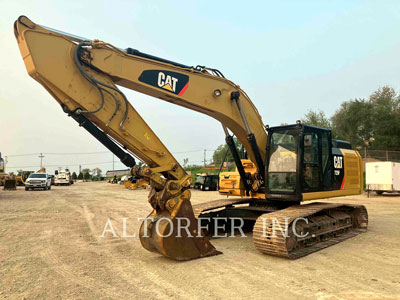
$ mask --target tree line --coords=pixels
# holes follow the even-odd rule
[[[400,95],[392,88],[388,86],[384,86],[371,94],[368,99],[361,98],[351,99],[342,103],[338,110],[329,118],[327,117],[323,111],[316,111],[310,110],[301,121],[305,124],[332,129],[333,138],[349,141],[355,149],[367,148],[373,150],[400,150]]]
[[[84,168],[77,176],[76,172],[73,172],[71,175],[72,179],[75,180],[79,179],[80,180],[100,180],[100,177],[102,177],[102,170],[99,168],[95,168],[91,170],[88,168]]]
[[[373,92],[367,99],[363,98],[356,98],[343,102],[331,117],[327,117],[323,111],[319,110],[309,110],[301,120],[302,123],[314,126],[331,129],[333,138],[350,142],[354,149],[361,149],[365,148],[373,150],[400,150],[400,94],[395,91],[392,87],[385,86]],[[234,162],[233,158],[226,144],[221,144],[213,154],[213,163],[218,164],[225,162]],[[241,147],[240,142],[235,137],[235,141],[239,154]]]

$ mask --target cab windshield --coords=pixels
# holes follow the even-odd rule
[[[299,134],[298,130],[284,130],[280,132],[278,131],[272,133],[271,139],[268,174],[268,187],[271,192],[294,192],[296,187],[296,183],[297,147]]]
[[[197,177],[196,178],[195,183],[197,183],[204,184],[205,182],[205,178],[207,178],[203,176],[199,176]]]
[[[210,184],[211,186],[215,186],[217,185],[219,180],[218,176],[210,176],[209,179],[210,180]]]
[[[46,174],[31,174],[30,173],[29,178],[46,178]]]

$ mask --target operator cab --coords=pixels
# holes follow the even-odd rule
[[[196,178],[194,184],[194,189],[199,189],[203,191],[214,191],[218,190],[219,180],[219,175],[215,174],[208,174],[202,173],[204,174],[196,174]]]
[[[307,193],[325,191],[332,189],[333,168],[332,155],[332,144],[331,131],[327,129],[306,125],[298,123],[294,125],[272,127],[268,129],[267,158],[265,164],[266,180],[266,198],[270,200],[291,201],[299,202],[302,201],[302,194]]]

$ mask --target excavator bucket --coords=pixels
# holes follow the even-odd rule
[[[14,178],[6,178],[4,181],[4,188],[2,189],[7,190],[16,190],[16,179]]]
[[[167,210],[159,211],[154,210],[143,222],[140,229],[140,240],[143,247],[148,250],[176,260],[182,261],[222,254],[222,252],[216,250],[210,242],[204,235],[197,220],[194,215],[192,207],[189,200],[184,200],[178,203],[172,214]]]

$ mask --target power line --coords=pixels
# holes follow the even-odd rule
[[[52,152],[34,153],[18,154],[6,155],[9,157],[16,157],[31,156],[42,155],[40,154],[47,155],[88,155],[103,154],[107,154],[112,153],[109,151],[101,151],[97,152]],[[191,150],[185,151],[171,152],[173,154],[196,153],[194,152],[197,152],[209,151],[213,152],[217,150],[201,149],[199,150]]]
[[[27,154],[19,154],[11,155],[7,155],[7,157],[12,157],[27,156],[35,156],[41,154],[39,153],[31,153]]]
[[[86,155],[103,154],[108,154],[112,152],[108,151],[102,151],[100,152],[90,152],[82,153],[84,152],[78,153],[45,153],[43,154],[50,155]]]
[[[44,155],[87,155],[100,154],[104,154],[111,153],[108,151],[102,151],[100,152],[77,152],[59,153],[56,152],[52,153],[45,153],[47,152],[39,153],[32,153],[22,154],[6,155],[9,157],[16,157],[31,156],[43,154]]]
[[[46,155],[52,156],[63,155],[63,156],[70,155],[86,155],[109,154],[113,154],[108,151],[99,151],[97,152],[51,152],[35,153],[15,154],[5,156],[8,158],[30,156],[34,156],[38,155],[42,158]],[[86,163],[73,164],[67,163],[68,166],[73,167],[83,165],[96,165],[105,164],[122,163],[119,161],[114,161],[114,158],[113,161]],[[172,152],[174,154],[184,154],[189,153],[204,152],[204,156],[207,151],[213,152],[217,150],[202,149],[197,150],[190,150],[186,151]],[[43,165],[17,166],[7,166],[8,169],[18,169],[35,168],[40,167],[41,169]],[[59,163],[57,164],[50,164],[52,165],[45,164],[44,167],[58,167],[66,163]],[[206,164],[205,156],[203,161],[191,161],[191,163],[201,163]]]
[[[217,150],[200,149],[202,150],[183,151],[179,152],[170,152],[173,154],[177,154],[188,153],[201,152],[205,151],[209,152],[213,152]]]
[[[72,166],[87,165],[105,164],[110,164],[114,163],[112,161],[108,161],[106,162],[102,162],[88,163],[72,164],[68,164],[68,166]],[[7,168],[34,168],[38,167],[38,165],[35,165],[31,166],[16,166],[12,167],[7,166]],[[59,164],[55,165],[46,165],[43,167],[58,167],[61,165]],[[120,163],[122,162],[116,161],[115,162],[116,163]]]
[[[173,154],[188,153],[200,152],[204,150],[192,150],[190,151],[186,151],[174,152],[170,152]]]

